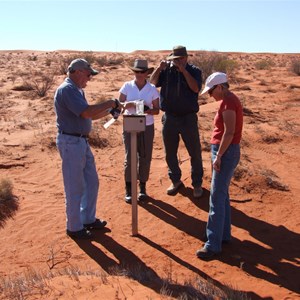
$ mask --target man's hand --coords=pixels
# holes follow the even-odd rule
[[[179,71],[179,72],[183,72],[185,70],[186,62],[184,59],[178,58],[176,59],[174,59],[173,62],[175,66],[176,66]]]

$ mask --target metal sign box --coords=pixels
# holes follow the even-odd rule
[[[123,115],[123,127],[124,131],[129,132],[140,132],[145,131],[146,127],[146,116],[144,115]]]

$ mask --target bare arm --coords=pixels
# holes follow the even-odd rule
[[[80,116],[85,119],[87,119],[89,118],[93,120],[99,119],[105,116],[110,112],[107,111],[111,108],[116,108],[117,106],[115,101],[113,100],[109,100],[102,103],[93,105],[89,105],[81,114]]]
[[[234,136],[235,131],[236,117],[236,112],[232,110],[227,110],[222,113],[224,124],[224,133],[222,137],[219,149],[216,157],[213,163],[213,167],[216,171],[220,171],[221,162],[221,158],[231,143]]]
[[[183,75],[185,78],[187,82],[189,87],[193,92],[198,93],[200,90],[198,86],[197,80],[187,71],[185,67],[186,67],[186,62],[182,60],[174,60],[174,64]]]
[[[163,61],[160,62],[160,64],[154,71],[151,75],[150,78],[150,83],[154,84],[155,86],[158,82],[160,72],[166,68],[167,64],[167,62],[163,60]]]
[[[158,115],[159,113],[159,98],[157,98],[152,101],[153,108],[146,111],[145,113],[151,115]]]

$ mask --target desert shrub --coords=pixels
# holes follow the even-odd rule
[[[123,63],[124,61],[124,57],[121,55],[114,55],[114,56],[108,59],[108,64],[111,65],[119,65]]]
[[[265,178],[265,183],[266,181],[267,186],[273,189],[283,191],[289,191],[289,187],[278,180],[279,179],[277,175],[271,170],[264,170],[262,173],[262,174]]]
[[[269,60],[260,60],[255,63],[255,68],[259,70],[268,70],[273,66],[275,65],[273,61]]]
[[[82,53],[79,53],[67,56],[62,58],[59,62],[58,68],[58,72],[60,75],[64,75],[67,74],[68,68],[68,67],[73,60],[78,58],[82,58],[89,62],[91,64],[95,62],[97,62],[97,58],[94,54],[93,52],[86,52]]]
[[[264,136],[262,138],[263,142],[268,143],[266,144],[271,144],[276,143],[282,141],[282,138],[281,138],[277,136],[269,135]]]
[[[299,76],[300,74],[300,60],[294,59],[292,62],[291,68],[294,73]]]
[[[42,97],[46,96],[47,92],[50,90],[54,83],[54,75],[52,74],[48,75],[38,72],[34,74],[32,74],[29,78],[28,76],[24,77],[23,76],[24,86],[28,88],[28,90],[32,90],[37,96]]]
[[[204,82],[208,76],[214,72],[223,72],[230,76],[231,75],[233,75],[233,71],[237,68],[238,64],[236,61],[228,59],[227,55],[221,54],[214,52],[207,52],[203,53],[197,53],[190,61],[201,69],[202,73],[202,78]]]
[[[13,184],[12,184],[11,180],[7,179],[1,179],[0,184],[0,201],[11,200],[13,198],[13,194],[12,192],[13,188]]]
[[[106,56],[101,56],[96,58],[96,63],[100,66],[102,67],[108,64],[108,61]]]

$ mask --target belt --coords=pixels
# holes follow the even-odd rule
[[[60,134],[68,135],[73,136],[84,138],[88,138],[88,135],[81,134],[77,133],[68,133],[63,131],[59,131]]]

